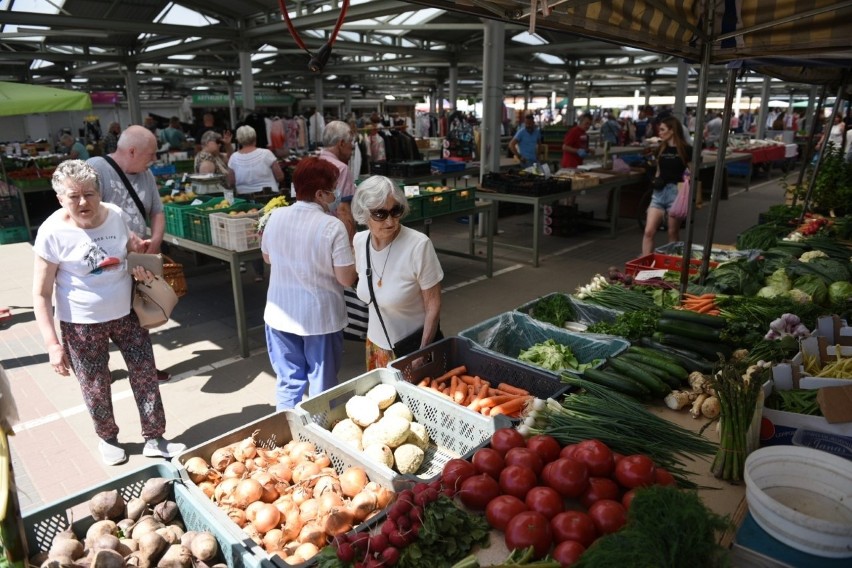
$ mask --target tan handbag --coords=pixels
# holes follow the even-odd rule
[[[163,277],[166,282],[171,286],[178,298],[187,294],[187,284],[182,264],[176,262],[168,256],[161,254],[150,254],[130,252],[127,257],[127,261],[128,271],[132,272],[134,266],[142,266],[154,274]]]
[[[157,276],[149,283],[142,281],[135,283],[132,306],[142,326],[146,329],[152,329],[163,325],[169,321],[171,313],[178,302],[178,298],[171,286],[161,276]]]

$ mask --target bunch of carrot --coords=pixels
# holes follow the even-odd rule
[[[681,308],[699,313],[710,315],[719,315],[720,310],[716,302],[716,294],[710,293],[700,295],[696,295],[685,293],[681,303]]]
[[[480,377],[468,374],[466,366],[462,365],[452,369],[437,378],[425,377],[418,382],[418,386],[430,389],[448,398],[454,402],[486,416],[492,416],[500,414],[515,418],[519,417],[524,408],[533,398],[527,390],[504,383],[499,383],[496,388],[492,387],[490,382]]]

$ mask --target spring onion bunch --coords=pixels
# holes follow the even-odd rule
[[[650,413],[641,403],[589,381],[564,374],[562,380],[583,390],[567,395],[561,404],[553,399],[532,404],[522,425],[522,432],[530,435],[543,434],[552,436],[565,446],[590,439],[598,439],[615,451],[625,455],[644,454],[673,475],[680,487],[697,488],[696,484],[689,480],[684,460],[687,456],[708,457],[716,453],[717,445],[695,433]]]

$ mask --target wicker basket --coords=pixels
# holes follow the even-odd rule
[[[176,262],[169,257],[164,255],[163,272],[163,278],[172,288],[178,297],[183,297],[187,292],[187,283],[182,264]]]

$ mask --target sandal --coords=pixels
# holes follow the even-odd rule
[[[12,317],[11,309],[7,308],[0,308],[0,322],[2,322],[11,319]]]

